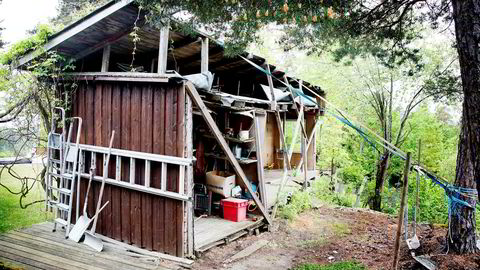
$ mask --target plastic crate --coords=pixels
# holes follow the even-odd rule
[[[223,207],[223,213],[224,219],[236,222],[246,220],[246,214],[247,210],[248,200],[232,198],[227,198],[229,199],[223,199],[221,200],[221,204]]]

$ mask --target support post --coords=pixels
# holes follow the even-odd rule
[[[263,143],[264,133],[260,128],[260,118],[267,116],[264,114],[260,114],[259,112],[255,112],[254,118],[255,132],[255,141],[257,157],[257,169],[258,179],[260,190],[261,199],[264,204],[265,208],[268,209],[268,201],[266,189],[265,184],[264,174],[263,157]]]
[[[102,61],[101,72],[108,72],[109,67],[109,63],[111,48],[110,44],[107,44],[103,49]]]
[[[297,139],[300,129],[301,125],[303,125],[303,121],[304,115],[303,113],[304,109],[303,104],[301,104],[300,109],[296,123],[294,132],[289,150],[288,149],[288,154],[289,160],[291,160],[293,152],[293,149]],[[303,144],[304,137],[302,133],[301,138]]]
[[[168,49],[169,29],[169,22],[167,22],[160,30],[159,45],[158,64],[158,68],[157,72],[160,74],[165,74],[166,72],[167,67]]]
[[[273,110],[277,111],[277,106],[276,99],[274,91],[272,76],[271,77],[271,72],[269,64],[266,62],[265,61],[267,71],[268,71],[267,77],[270,90],[271,94],[271,110]]]
[[[191,98],[187,95],[185,99],[186,104],[185,107],[185,117],[186,121],[185,134],[186,139],[185,152],[185,157],[192,159],[193,157],[193,111]],[[187,256],[194,256],[194,220],[193,222],[194,214],[194,207],[192,201],[186,202],[187,214]],[[186,181],[186,186],[185,191],[187,196],[193,199],[193,188],[194,184],[193,173],[193,166],[187,166]]]
[[[303,153],[302,153],[304,160],[304,165],[303,163],[304,171],[304,177],[303,190],[305,190],[307,189],[308,179],[308,144],[307,139],[305,136],[301,136],[302,138],[303,146],[304,146],[302,150],[303,150]],[[301,103],[303,109],[303,102],[302,104]]]
[[[209,127],[226,156],[228,160],[233,167],[236,173],[242,182],[250,193],[256,203],[258,208],[262,214],[265,218],[268,224],[273,224],[270,216],[260,200],[253,190],[243,170],[235,157],[232,152],[226,141],[215,122],[211,116],[205,104],[194,86],[191,82],[187,81],[186,84],[186,89],[188,94],[197,107],[199,108],[205,121]]]
[[[209,59],[209,39],[207,38],[202,38],[201,57],[201,73],[206,72],[208,71]]]
[[[410,169],[410,158],[411,154],[409,151],[407,154],[404,171],[404,178],[402,192],[401,202],[400,206],[396,236],[394,250],[394,256],[393,267],[392,269],[396,270],[398,265],[399,255],[400,242],[402,225],[403,221],[404,208],[405,204],[407,191],[408,187],[408,176]]]

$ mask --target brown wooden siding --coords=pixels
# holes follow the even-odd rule
[[[111,131],[115,130],[114,148],[183,157],[184,153],[185,92],[182,86],[176,84],[156,83],[89,81],[80,82],[73,99],[72,114],[83,118],[82,143],[108,147]],[[97,224],[97,233],[140,247],[177,256],[183,256],[183,228],[184,204],[180,201],[106,184],[102,202],[110,202],[101,214]],[[168,166],[167,179],[167,190],[178,192],[178,166]],[[100,182],[94,182],[89,196],[88,211],[89,217],[93,216],[100,188]],[[161,165],[152,161],[151,168],[151,186],[158,189],[161,185]],[[144,184],[144,161],[137,160],[135,168],[136,172],[135,184]],[[129,160],[122,158],[121,181],[129,182]],[[80,197],[80,214],[83,209],[84,198],[88,183],[87,179],[82,179]],[[116,157],[112,155],[109,167],[109,177],[115,180],[115,163]],[[103,156],[97,155],[96,175],[102,175]],[[91,158],[86,156],[87,174]]]

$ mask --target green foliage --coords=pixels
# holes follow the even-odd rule
[[[348,261],[344,262],[337,262],[326,265],[314,264],[303,264],[294,268],[296,270],[364,270],[368,269],[362,264],[357,262],[351,262]]]
[[[26,227],[50,219],[52,215],[44,211],[44,203],[36,204],[26,209],[21,208],[18,202],[19,196],[10,193],[2,187],[0,190],[0,233],[10,230]],[[4,169],[0,178],[0,183],[6,186],[14,192],[18,192],[22,187],[19,180],[13,177]],[[15,165],[13,169],[19,172],[22,177],[35,177],[38,170],[41,170],[41,166],[33,166],[29,164],[22,165]],[[33,181],[34,186],[26,203],[37,200],[42,200],[44,197],[44,192],[40,184],[35,184]]]
[[[17,59],[27,53],[31,51],[42,50],[42,46],[48,41],[48,37],[54,33],[53,29],[49,25],[41,24],[36,27],[35,34],[30,37],[20,41],[12,45],[7,52],[2,53],[0,56],[0,64],[6,65]]]
[[[291,220],[295,218],[298,214],[305,211],[306,210],[310,209],[312,205],[311,201],[311,197],[309,193],[304,191],[297,191],[292,194],[290,203],[281,207],[279,214],[280,217],[285,218]]]

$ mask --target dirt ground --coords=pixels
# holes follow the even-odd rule
[[[370,269],[391,269],[393,258],[393,249],[397,218],[364,209],[358,209],[323,206],[317,209],[311,210],[301,214],[293,221],[278,221],[271,232],[264,232],[257,236],[250,236],[244,237],[227,245],[216,247],[203,254],[194,265],[193,269],[290,269],[302,263],[311,263],[328,264],[333,262],[354,260],[362,263]],[[480,269],[480,255],[446,255],[444,250],[446,229],[427,225],[419,225],[416,231],[422,246],[416,251],[416,255],[429,254],[439,270],[450,269],[468,270]],[[400,254],[399,269],[426,269],[413,259],[404,241],[402,241]],[[267,240],[268,244],[248,257],[232,262],[226,262],[232,256],[261,239]]]

